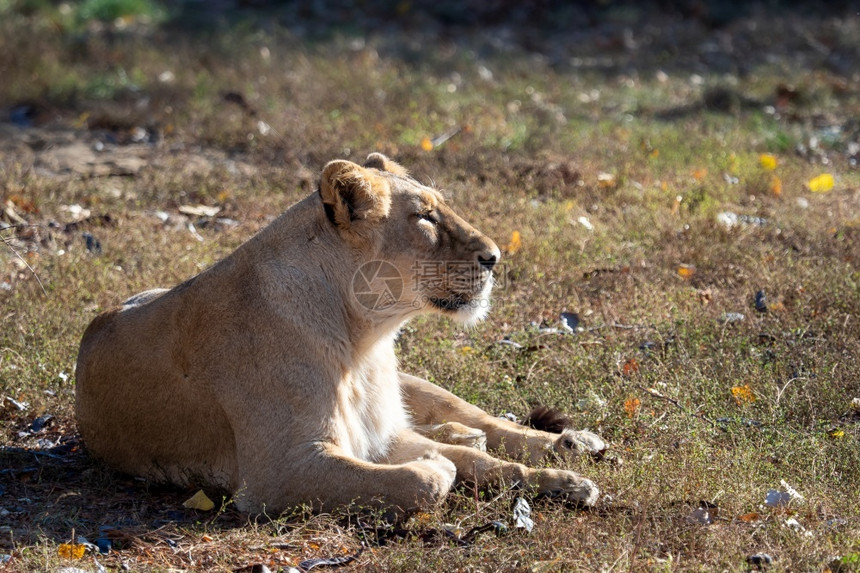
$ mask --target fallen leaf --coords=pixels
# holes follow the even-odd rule
[[[708,305],[712,302],[713,296],[713,292],[711,288],[697,290],[695,294],[698,298],[700,303],[703,305]]]
[[[830,432],[829,431],[829,436],[832,438],[836,439],[843,438],[845,434],[844,430],[838,429]]]
[[[598,187],[602,189],[614,189],[617,184],[616,177],[610,173],[602,172],[597,175]]]
[[[759,161],[762,168],[769,171],[775,170],[778,164],[777,158],[773,154],[765,153],[759,155]]]
[[[739,520],[747,523],[751,523],[760,520],[761,518],[760,514],[756,512],[749,512],[738,517]]]
[[[632,419],[636,416],[640,409],[641,405],[641,401],[637,398],[629,398],[624,403],[624,409],[628,417]]]
[[[677,269],[677,273],[681,278],[688,279],[692,277],[696,273],[696,269],[695,265],[687,264],[681,264]]]
[[[14,194],[9,197],[8,201],[12,203],[20,211],[27,214],[39,214],[39,209],[33,200],[25,198],[16,194]]]
[[[182,504],[184,508],[195,509],[203,511],[211,511],[215,506],[214,502],[201,490],[200,490]]]
[[[511,239],[509,243],[506,248],[506,252],[509,254],[513,254],[517,252],[521,247],[521,236],[519,231],[516,230],[512,232]]]
[[[81,559],[85,556],[86,548],[84,544],[64,544],[59,545],[57,550],[59,557],[69,559]]]
[[[216,215],[222,209],[217,206],[195,205],[183,205],[178,208],[178,211],[183,214],[191,216],[212,217]]]
[[[771,178],[769,189],[772,194],[778,197],[781,196],[782,190],[782,181],[778,176],[774,175]]]
[[[828,173],[824,173],[810,179],[807,183],[807,185],[810,191],[818,193],[830,192],[834,187],[835,183],[834,177]]]
[[[748,403],[756,402],[756,398],[752,390],[749,385],[744,385],[742,386],[736,386],[731,388],[732,395],[739,406]]]
[[[692,173],[693,178],[697,181],[700,181],[704,180],[707,175],[708,171],[707,169],[703,168],[697,168],[699,169],[695,169]]]
[[[625,376],[630,376],[635,373],[639,371],[639,363],[633,358],[629,358],[631,359],[626,360],[622,367],[622,374]]]

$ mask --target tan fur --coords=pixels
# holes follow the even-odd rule
[[[85,444],[95,456],[124,471],[157,480],[222,487],[234,493],[238,506],[244,510],[276,512],[303,503],[322,510],[354,502],[409,510],[438,503],[457,480],[533,487],[541,493],[565,495],[588,504],[595,501],[598,491],[593,483],[565,470],[534,470],[517,463],[502,462],[476,448],[435,442],[412,429],[415,423],[446,441],[504,450],[534,463],[552,450],[578,452],[560,443],[564,438],[498,420],[430,383],[398,372],[393,340],[403,322],[420,313],[440,312],[470,323],[485,315],[493,268],[500,255],[495,244],[456,215],[437,192],[410,179],[403,168],[380,154],[372,154],[364,167],[345,161],[333,161],[323,168],[319,193],[308,196],[218,264],[172,289],[147,291],[96,317],[84,334],[77,363],[76,408],[79,428]],[[416,280],[416,265],[439,264],[442,280]],[[400,274],[402,287],[377,305],[373,296]]]

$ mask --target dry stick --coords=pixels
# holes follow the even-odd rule
[[[686,414],[693,417],[698,417],[709,424],[716,429],[726,432],[728,430],[701,412],[693,412],[681,405],[679,401],[671,397],[663,395],[653,388],[647,388],[640,384],[634,383],[636,387],[650,395],[668,402],[672,404]]]
[[[46,290],[43,285],[40,279],[33,269],[27,262],[10,244],[10,240],[4,237],[2,241],[19,260],[29,269],[32,274],[36,279],[44,295],[48,297]]]

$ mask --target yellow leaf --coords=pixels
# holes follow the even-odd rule
[[[728,168],[729,173],[733,175],[737,174],[739,167],[739,162],[738,158],[736,154],[732,152],[729,157]]]
[[[845,434],[846,433],[842,430],[834,430],[830,432],[829,431],[829,436],[834,439],[843,438]]]
[[[598,187],[602,189],[612,189],[616,187],[616,178],[613,174],[602,172],[597,175]]]
[[[768,153],[764,153],[759,156],[759,161],[762,168],[769,171],[776,169],[778,162],[776,156]]]
[[[835,182],[834,177],[828,173],[823,173],[809,180],[807,185],[810,191],[818,193],[829,192],[834,188]]]
[[[430,138],[425,136],[422,140],[421,139],[420,145],[423,150],[428,152],[432,150],[434,146]]]
[[[641,405],[641,401],[637,398],[630,398],[624,402],[624,409],[626,413],[629,418],[634,418],[639,411]]]
[[[751,403],[757,400],[752,390],[749,385],[744,385],[742,386],[736,386],[731,388],[731,392],[737,404],[742,405],[745,403]]]
[[[696,269],[695,265],[686,264],[682,264],[678,266],[677,272],[679,276],[685,279],[689,279],[696,273]]]
[[[85,556],[86,548],[84,544],[60,544],[58,547],[58,553],[59,557],[69,559],[81,559]]]
[[[516,230],[512,232],[510,243],[507,245],[506,250],[508,254],[513,254],[517,252],[521,247],[521,237],[519,231]]]
[[[781,180],[778,176],[774,175],[771,178],[770,186],[769,188],[772,194],[776,196],[780,196],[782,192],[782,184]]]
[[[89,112],[84,112],[78,117],[76,121],[73,122],[73,126],[77,129],[81,129],[86,127],[87,125],[90,114]]]
[[[207,497],[203,490],[200,490],[183,503],[183,507],[205,511],[212,510],[215,506],[213,501]]]
[[[460,355],[461,354],[466,355],[474,353],[474,349],[470,346],[463,346],[459,348]]]

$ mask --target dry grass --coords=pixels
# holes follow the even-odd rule
[[[126,478],[90,462],[76,441],[72,411],[74,362],[80,333],[97,312],[142,289],[173,284],[218,260],[310,190],[322,163],[337,156],[358,160],[374,149],[393,155],[421,179],[442,185],[458,209],[502,246],[519,230],[523,246],[506,257],[489,320],[466,333],[436,317],[410,322],[398,343],[403,366],[494,412],[524,413],[536,402],[558,407],[611,441],[616,462],[577,464],[607,494],[595,510],[585,512],[537,500],[532,534],[482,535],[465,548],[438,533],[448,523],[467,530],[493,519],[509,522],[514,492],[458,492],[439,510],[402,525],[409,531],[372,544],[347,569],[389,571],[747,570],[746,555],[765,551],[776,559],[774,570],[821,570],[835,557],[860,560],[860,414],[850,406],[860,395],[860,272],[859,78],[856,74],[859,19],[854,14],[752,13],[715,32],[696,18],[682,22],[609,3],[592,28],[565,12],[520,33],[506,21],[491,29],[462,25],[444,29],[426,10],[404,15],[403,26],[375,33],[378,13],[317,16],[288,8],[263,15],[227,13],[232,23],[189,34],[180,24],[87,27],[49,6],[30,11],[0,1],[0,108],[28,104],[35,124],[23,129],[0,125],[0,222],[24,224],[0,230],[0,442],[0,512],[0,554],[10,554],[9,570],[48,570],[71,565],[95,569],[92,555],[74,563],[57,556],[57,546],[80,534],[93,542],[108,525],[115,549],[99,563],[135,570],[285,568],[312,557],[352,554],[371,536],[372,515],[303,515],[253,520],[230,509],[199,514],[180,505],[191,494]],[[147,161],[130,176],[101,177],[57,172],[45,155],[68,139],[134,151]],[[765,495],[784,480],[805,496],[780,509],[764,507]],[[577,335],[548,334],[562,311],[577,312],[583,328]],[[835,189],[811,194],[805,182],[822,171],[836,176]],[[181,216],[179,206],[220,206],[216,219]],[[644,17],[637,50],[626,49],[624,28]],[[704,501],[717,507],[713,524],[699,523],[691,516]],[[464,130],[428,152],[420,144],[455,127]],[[755,218],[729,229],[717,221],[722,211]],[[38,434],[21,434],[42,413],[55,418]],[[775,172],[760,166],[761,152],[777,156]],[[76,222],[69,204],[90,210],[90,218]],[[767,295],[768,312],[755,311],[755,292]],[[101,252],[88,252],[84,232],[100,242]],[[726,313],[743,313],[743,321],[725,322]],[[525,348],[497,344],[505,336]],[[20,412],[7,397],[30,405]],[[794,517],[804,532],[785,524]],[[576,33],[559,33],[566,21]]]

